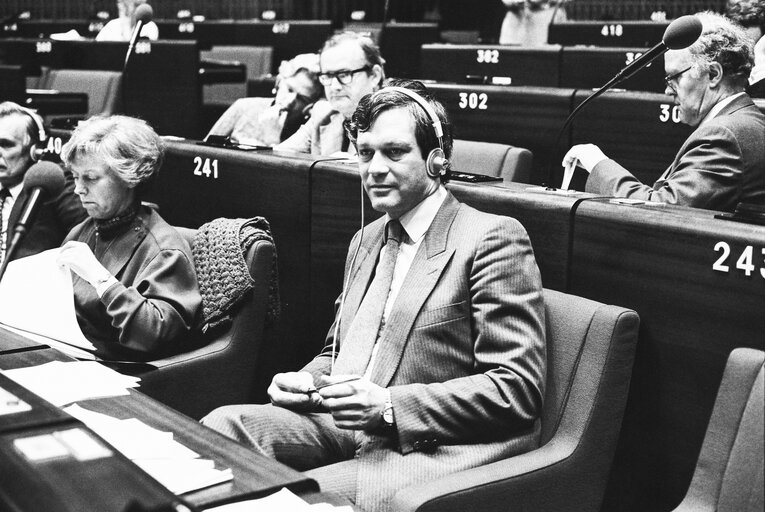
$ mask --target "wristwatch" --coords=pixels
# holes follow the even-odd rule
[[[390,391],[386,389],[387,396],[382,412],[381,411],[382,425],[387,429],[395,427],[395,422],[393,409],[393,405],[391,400]]]

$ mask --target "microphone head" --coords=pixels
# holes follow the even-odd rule
[[[24,188],[29,190],[35,187],[40,187],[47,193],[49,197],[54,197],[61,193],[65,185],[65,178],[63,170],[57,165],[51,162],[43,161],[31,166],[26,173],[24,179]]]
[[[664,44],[670,49],[677,50],[686,48],[694,43],[702,33],[702,23],[696,16],[690,15],[685,15],[671,22],[665,31],[662,39]]]
[[[151,21],[153,17],[153,11],[152,7],[148,4],[140,4],[136,9],[134,13],[136,22],[140,21],[141,23],[145,24]]]

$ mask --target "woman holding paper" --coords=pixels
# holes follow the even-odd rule
[[[75,191],[90,217],[69,232],[57,262],[72,269],[76,312],[81,329],[96,347],[98,355],[110,359],[143,360],[182,350],[184,342],[188,343],[201,303],[201,299],[190,249],[181,236],[152,209],[141,205],[140,198],[147,182],[160,168],[164,150],[163,141],[145,121],[123,116],[93,117],[80,124],[62,150],[62,160],[74,175]]]

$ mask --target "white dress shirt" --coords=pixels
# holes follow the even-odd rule
[[[405,214],[398,218],[406,234],[400,244],[393,275],[390,291],[387,298],[382,321],[384,325],[391,311],[406,276],[425,235],[447,195],[445,187],[439,185],[438,189]],[[376,341],[364,377],[370,378],[373,366],[377,355],[378,344]],[[378,268],[384,256],[383,252],[389,249],[387,245],[382,248],[378,263]],[[386,214],[386,223],[392,219]],[[376,274],[380,269],[376,268]]]

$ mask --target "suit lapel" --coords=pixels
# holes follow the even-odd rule
[[[83,240],[92,240],[88,245],[93,248],[97,248],[94,252],[97,258],[106,269],[114,276],[119,276],[125,266],[132,256],[138,246],[146,236],[148,231],[145,224],[140,215],[139,215],[126,233],[117,237],[111,241],[101,241],[96,245],[96,235],[95,224],[91,224],[85,228],[82,237]]]
[[[449,231],[460,206],[450,192],[427,232],[423,241],[402,284],[401,290],[397,297],[379,341],[379,346],[371,377],[372,381],[385,388],[389,384],[398,367],[406,345],[410,340],[412,326],[424,304],[437,284],[444,270],[454,254],[455,248],[447,246]]]
[[[344,338],[362,301],[373,275],[382,245],[385,216],[382,219],[371,224],[364,230],[368,233],[364,236],[358,256],[353,268],[349,271],[351,276],[349,280],[348,288],[343,307],[343,315],[341,321],[340,344]],[[351,247],[352,252],[356,247]]]
[[[699,126],[684,142],[675,157],[672,163],[653,186],[654,190],[658,190],[663,184],[674,172],[681,158],[686,153],[686,148],[695,137],[696,131],[701,127]],[[744,108],[751,107],[757,108],[754,103],[748,95],[744,95],[735,99],[721,109],[714,118],[732,114]]]

